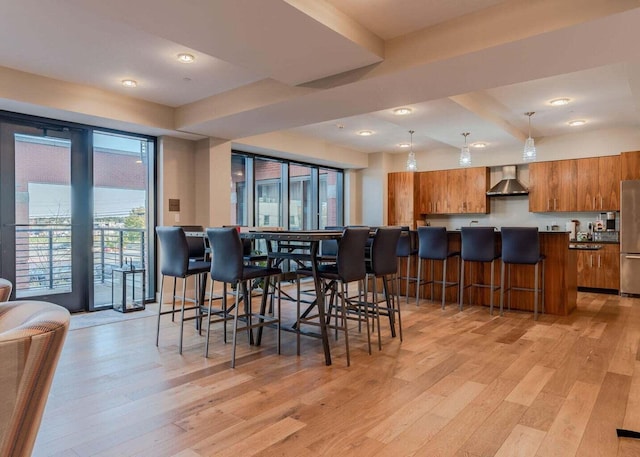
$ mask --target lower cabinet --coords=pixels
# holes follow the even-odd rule
[[[578,281],[578,287],[606,289],[611,289],[615,290],[619,289],[620,274],[619,261],[619,245],[615,244],[604,244],[601,250],[577,250],[577,257]]]

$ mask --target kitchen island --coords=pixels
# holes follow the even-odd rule
[[[576,308],[577,294],[577,262],[576,251],[569,249],[569,232],[559,231],[540,231],[540,250],[545,256],[544,278],[545,290],[544,297],[545,313],[556,315],[568,315]],[[490,263],[482,264],[465,261],[465,282],[469,282],[490,284]],[[511,265],[511,279],[512,287],[534,287],[534,266],[524,265]],[[511,308],[533,312],[533,292],[514,290],[511,293]],[[473,287],[465,290],[464,304],[490,305],[490,289]],[[459,231],[448,231],[450,249],[460,250],[461,242],[461,235]],[[446,292],[447,306],[457,306],[458,288],[448,288]],[[457,280],[455,259],[448,262],[447,282]],[[499,259],[494,265],[495,283],[500,285],[500,271],[501,263]],[[423,278],[430,278],[430,262],[425,261],[423,267]],[[436,262],[434,270],[435,278],[441,278],[442,271],[441,262]],[[437,283],[434,288],[434,299],[436,303],[441,297],[441,289]],[[429,299],[430,291],[429,286],[423,286],[421,297]],[[495,291],[494,305],[499,305],[499,291]],[[402,277],[407,263],[402,262]],[[505,293],[505,311],[507,308],[507,294]],[[500,235],[497,231],[499,247],[500,245]],[[412,266],[412,273],[418,270]],[[429,302],[421,302],[422,307]],[[403,284],[400,289],[405,291]]]

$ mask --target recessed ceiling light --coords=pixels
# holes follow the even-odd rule
[[[475,142],[471,144],[471,147],[479,149],[482,149],[487,147],[487,143],[481,142]]]
[[[573,120],[568,122],[568,125],[575,127],[576,126],[581,126],[585,124],[588,121],[579,119],[580,120]]]
[[[570,101],[570,99],[568,98],[559,98],[548,101],[550,102],[548,103],[553,106],[562,106],[567,105]]]
[[[396,115],[407,115],[411,113],[412,111],[412,109],[405,107],[401,107],[403,108],[398,108],[393,110],[393,113]]]
[[[410,147],[410,143],[400,143],[399,142],[398,147],[403,148],[408,148]]]
[[[195,58],[192,54],[185,53],[181,53],[177,55],[177,57],[178,61],[182,63],[190,63],[194,62]]]
[[[362,130],[357,133],[357,134],[361,136],[369,136],[373,135],[374,132],[370,130]]]
[[[133,88],[137,87],[137,81],[130,79],[125,79],[121,81],[121,82],[124,87]]]

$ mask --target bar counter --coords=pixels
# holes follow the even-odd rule
[[[561,315],[568,315],[576,308],[577,294],[577,260],[576,251],[569,249],[569,232],[557,231],[540,231],[540,246],[542,254],[546,255],[544,281],[545,286],[544,301],[546,314]],[[490,263],[482,264],[471,262],[465,262],[465,280],[467,284],[471,282],[489,284],[490,280]],[[534,279],[534,267],[527,265],[511,265],[512,287],[533,287]],[[489,305],[490,301],[489,289],[473,287],[465,289],[464,304]],[[533,292],[513,290],[511,308],[533,312]],[[459,251],[461,246],[461,235],[459,231],[448,231],[450,249]],[[447,306],[457,306],[458,288],[447,288],[446,295]],[[448,264],[447,281],[457,280],[456,268],[458,264],[456,259],[449,259]],[[435,262],[434,275],[436,280],[442,277],[442,262]],[[423,278],[430,278],[430,261],[423,261]],[[501,261],[497,260],[495,264],[495,283],[499,285]],[[430,299],[430,285],[422,286],[421,298]],[[437,283],[434,287],[434,302],[441,299],[441,289]],[[496,291],[494,297],[494,310],[499,306],[500,292]],[[414,277],[417,270],[417,263],[413,263],[411,272]],[[401,262],[402,276],[406,271],[406,262]],[[506,292],[504,306],[506,311],[508,304],[508,295]],[[421,306],[432,306],[428,301],[421,301]],[[415,297],[415,286],[411,283],[412,296]],[[498,245],[500,249],[500,235],[497,231]],[[404,281],[400,290],[405,291]],[[505,281],[509,278],[505,272]]]

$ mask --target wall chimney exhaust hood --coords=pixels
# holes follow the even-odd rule
[[[516,165],[502,166],[502,180],[492,187],[487,193],[488,196],[502,196],[523,195],[527,195],[529,192],[517,179]]]

